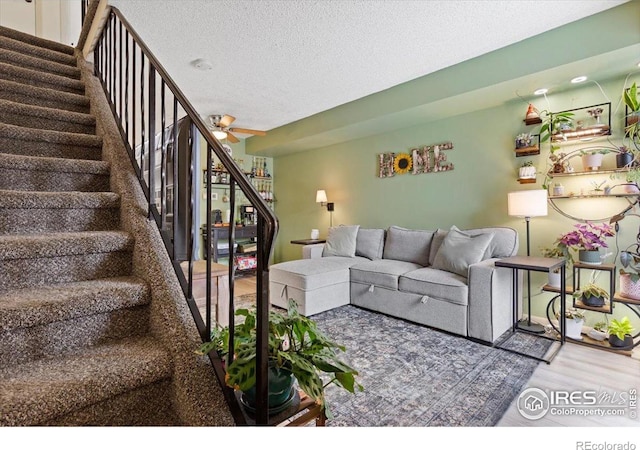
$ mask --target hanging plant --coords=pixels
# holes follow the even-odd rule
[[[394,172],[398,174],[404,174],[409,172],[412,168],[412,159],[411,155],[405,153],[401,153],[396,155],[394,161]]]

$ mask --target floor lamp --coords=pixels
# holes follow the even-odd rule
[[[547,197],[547,190],[525,190],[508,193],[508,215],[525,218],[526,222],[526,234],[527,256],[530,256],[530,232],[529,225],[531,217],[548,216]],[[544,333],[545,329],[542,325],[531,322],[531,280],[530,271],[527,271],[528,312],[527,320],[518,321],[518,327],[529,332],[540,333]]]

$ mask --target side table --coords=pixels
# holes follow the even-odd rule
[[[561,272],[561,279],[560,296],[562,300],[560,303],[560,317],[564,319],[565,313],[566,279],[566,261],[562,259],[525,256],[516,256],[502,259],[495,262],[495,267],[503,267],[512,269],[513,275],[513,317],[511,333],[495,345],[494,347],[525,356],[550,364],[565,342],[565,320],[560,320],[560,329],[559,346],[546,358],[529,354],[513,349],[504,347],[504,344],[519,332],[529,334],[543,339],[556,340],[552,338],[529,332],[518,327],[518,270],[545,272],[547,273],[560,268]]]
[[[315,244],[326,243],[326,240],[322,239],[302,239],[298,240],[294,240],[290,241],[291,244],[306,245],[311,245]]]

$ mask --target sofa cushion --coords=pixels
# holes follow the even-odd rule
[[[472,236],[459,230],[454,226],[449,231],[442,243],[434,259],[433,268],[455,273],[464,277],[468,276],[468,266],[482,261],[493,237],[493,233],[485,233]]]
[[[516,254],[518,250],[518,237],[517,233],[514,229],[506,227],[489,227],[485,228],[480,228],[465,230],[462,231],[471,236],[475,236],[481,234],[493,233],[494,235],[482,259],[483,260],[491,258],[502,258],[512,256]],[[435,256],[448,232],[448,230],[437,229],[433,237],[430,249],[429,264],[433,266]]]
[[[356,264],[350,267],[350,273],[351,281],[374,286],[382,287],[394,290],[398,290],[398,279],[401,275],[421,267],[419,264],[403,261],[387,259],[368,261]]]
[[[399,278],[399,290],[403,292],[411,293],[445,300],[454,304],[463,305],[468,305],[468,287],[466,278],[454,273],[435,269],[429,267],[422,268],[406,273]]]
[[[429,261],[429,253],[431,242],[434,232],[423,230],[411,230],[395,226],[391,226],[388,230],[386,240],[384,247],[383,258],[388,259],[415,263],[421,266],[427,266]]]
[[[349,267],[360,262],[365,262],[369,260],[359,257],[350,258],[340,257],[324,257],[315,259],[305,259],[285,262],[272,265],[269,270],[270,281],[286,285],[295,287],[302,290],[312,290],[338,283],[349,282]]]
[[[341,225],[337,227],[330,227],[325,246],[323,250],[323,256],[355,257],[356,249],[356,242],[359,226],[360,225],[355,225],[349,226]]]
[[[384,245],[384,235],[385,231],[382,229],[369,229],[359,228],[357,235],[356,246],[356,256],[360,256],[365,257],[371,260],[382,258]]]

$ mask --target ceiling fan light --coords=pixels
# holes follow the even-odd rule
[[[227,134],[225,131],[217,130],[213,130],[212,133],[216,139],[221,140],[223,140],[227,138]]]

